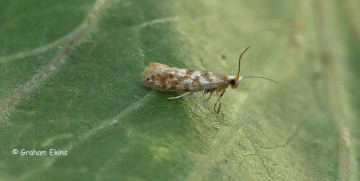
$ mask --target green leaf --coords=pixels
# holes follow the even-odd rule
[[[359,180],[359,127],[360,91],[359,72],[360,44],[359,1],[351,0],[341,2],[331,1],[251,1],[247,2],[206,0],[194,1],[137,0],[131,1],[102,0],[92,1],[52,1],[38,0],[26,1],[15,0],[2,2],[0,13],[0,180],[87,180]],[[228,89],[222,98],[222,110],[218,116],[213,112],[216,96],[209,102],[201,104],[208,95],[197,93],[181,99],[167,100],[178,94],[151,90],[141,83],[140,74],[150,62],[159,62],[170,66],[212,71],[228,75],[236,75],[239,55],[248,45],[252,46],[242,57],[241,74],[267,77],[281,82],[277,84],[261,79],[243,79],[238,89]]]

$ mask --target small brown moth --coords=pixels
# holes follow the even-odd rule
[[[240,81],[245,78],[260,78],[269,80],[278,83],[278,82],[268,78],[257,76],[240,76],[240,64],[241,58],[246,51],[251,47],[249,45],[239,57],[239,62],[238,71],[235,76],[230,76],[213,72],[192,70],[193,69],[184,69],[172,67],[162,64],[156,62],[151,64],[142,72],[141,77],[143,83],[150,88],[162,91],[175,91],[183,94],[176,97],[171,97],[167,99],[174,99],[179,98],[192,93],[200,91],[204,91],[204,93],[210,93],[209,97],[202,102],[204,103],[211,99],[213,93],[216,92],[217,94],[217,100],[214,106],[214,110],[217,114],[220,112],[221,102],[221,98],[224,94],[226,89],[230,86],[234,89],[238,87]],[[217,111],[216,109],[217,103],[218,105]]]

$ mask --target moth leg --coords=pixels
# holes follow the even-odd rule
[[[214,106],[214,112],[215,110],[216,114],[219,114],[221,106],[221,98],[225,92],[225,91],[226,90],[222,91],[220,95],[219,95],[218,91],[217,94],[218,98]],[[219,102],[219,105],[217,111],[216,110],[216,106]]]
[[[213,92],[210,92],[210,94],[208,98],[203,101],[203,103],[205,103],[211,99]]]
[[[180,98],[187,95],[193,93],[191,92],[187,92],[183,94],[175,97],[170,97],[166,99],[175,99]]]
[[[201,105],[200,104],[196,104],[196,106],[193,106],[195,107],[191,109],[190,112],[192,112],[196,109],[203,105],[205,103],[210,100],[211,97],[213,92],[210,92],[210,96],[203,101]],[[206,93],[207,92],[204,92],[204,96]]]

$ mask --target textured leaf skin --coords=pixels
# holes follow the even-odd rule
[[[359,147],[360,74],[359,70],[360,46],[359,1],[351,0],[342,2],[317,0],[313,1],[221,1],[209,0],[189,1],[142,0],[126,1],[113,0],[53,1],[37,0],[27,1],[13,0],[1,2],[0,15],[0,180],[86,180],[359,180]],[[243,79],[238,89],[228,89],[224,95],[221,113],[217,116],[213,110],[215,98],[202,106],[200,102],[208,96],[200,93],[181,99],[167,100],[177,94],[151,90],[142,85],[140,75],[144,68],[152,62],[159,62],[170,66],[217,72],[229,75],[236,74],[238,56],[248,45],[252,45],[242,59],[241,74],[269,77],[280,82],[279,84],[259,79]],[[23,151],[45,151],[47,155],[21,155]],[[51,148],[57,151],[67,155],[50,155]]]

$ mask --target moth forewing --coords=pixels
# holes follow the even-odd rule
[[[229,86],[230,79],[234,76],[229,76],[213,72],[201,71],[171,67],[155,62],[146,67],[144,71],[141,76],[142,82],[147,86],[154,89],[164,91],[190,92],[204,91],[209,90],[225,87]]]

